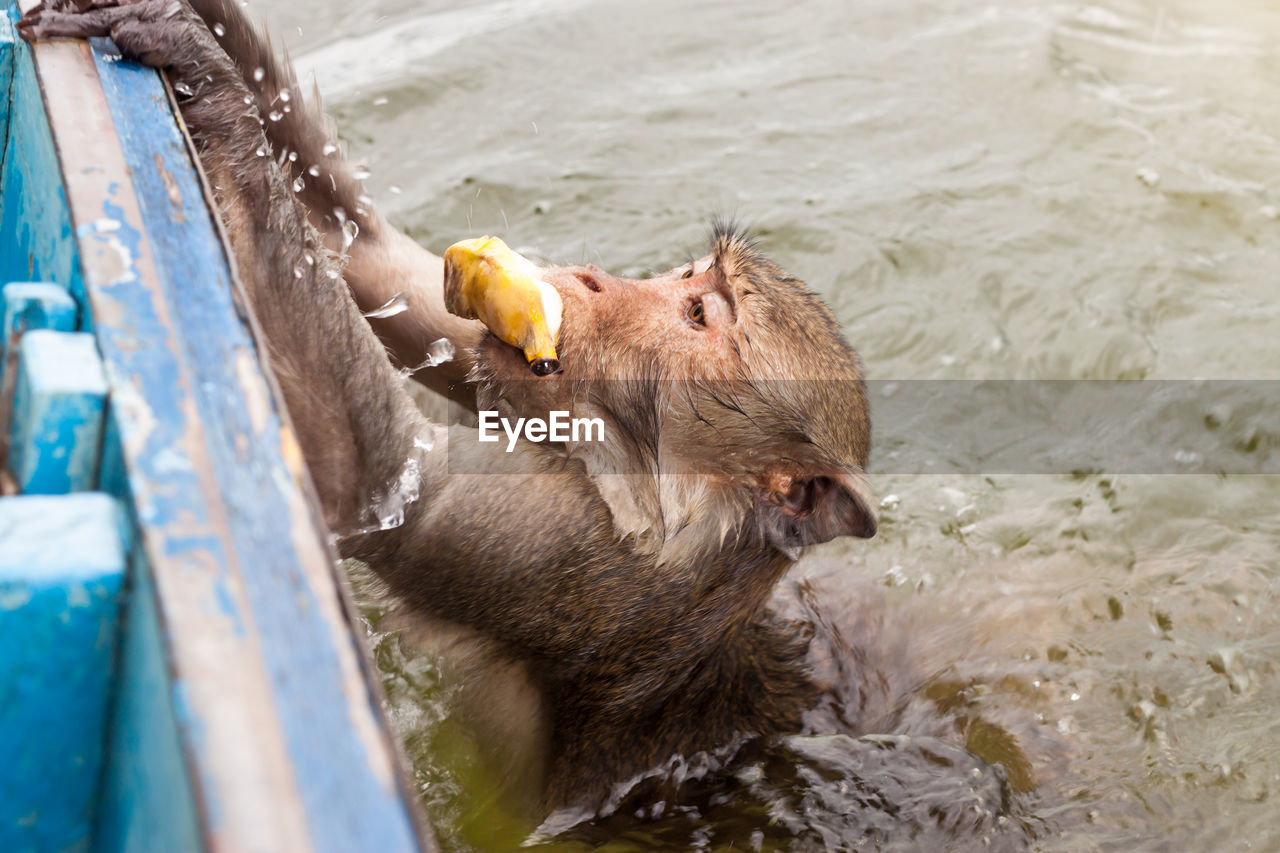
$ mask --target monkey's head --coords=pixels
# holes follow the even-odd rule
[[[482,407],[502,406],[516,416],[545,417],[548,410],[568,410],[576,417],[599,417],[605,422],[604,441],[572,442],[563,449],[584,462],[611,506],[620,532],[648,537],[662,553],[724,547],[731,538],[750,546],[763,540],[785,552],[845,535],[871,537],[877,528],[863,474],[869,450],[870,421],[859,358],[843,336],[829,308],[803,284],[763,256],[753,241],[733,226],[715,226],[708,255],[646,280],[622,279],[593,266],[556,267],[543,273],[564,299],[564,317],[558,349],[562,372],[544,378],[533,378],[520,352],[490,337],[481,345],[477,358]]]

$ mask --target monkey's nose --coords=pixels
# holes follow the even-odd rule
[[[600,293],[603,289],[599,277],[593,269],[576,271],[573,276],[588,290],[595,293]]]

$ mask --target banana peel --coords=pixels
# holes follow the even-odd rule
[[[444,294],[446,310],[465,319],[479,319],[499,339],[522,350],[534,373],[542,377],[557,372],[559,368],[556,346],[562,317],[562,301],[557,291],[541,279],[539,267],[512,250],[499,238],[487,236],[456,242],[444,254]]]

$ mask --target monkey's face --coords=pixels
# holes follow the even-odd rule
[[[709,255],[648,279],[625,279],[591,265],[546,269],[542,277],[560,293],[564,307],[558,352],[561,372],[541,378],[533,376],[521,353],[490,336],[477,352],[483,399],[499,400],[518,416],[543,417],[554,408],[606,419],[618,445],[596,455],[633,468],[625,473],[691,474],[714,479],[772,519],[760,527],[777,543],[808,544],[842,534],[871,535],[876,525],[860,482],[869,447],[869,420],[859,362],[826,305],[801,283],[762,256],[751,241],[733,229],[715,231]],[[824,505],[840,518],[818,518]]]

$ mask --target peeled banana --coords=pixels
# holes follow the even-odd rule
[[[499,238],[486,236],[454,243],[444,254],[444,293],[446,309],[457,316],[481,320],[500,340],[522,349],[535,375],[544,376],[559,371],[559,361],[555,350],[562,318],[562,301],[557,291],[541,279],[539,267],[512,250]]]

